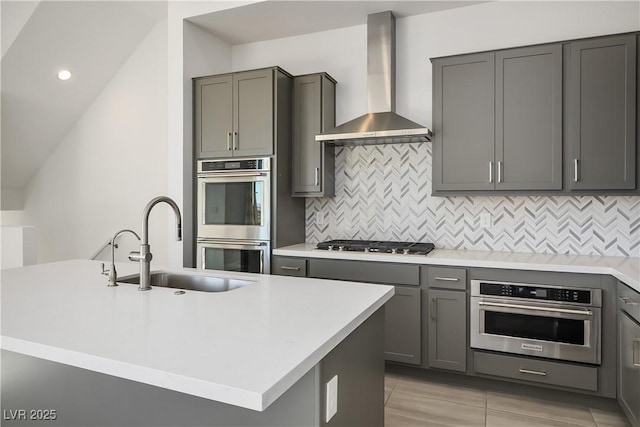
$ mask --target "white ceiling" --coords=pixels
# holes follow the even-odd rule
[[[1,68],[2,75],[1,122],[1,168],[2,188],[20,189],[26,186],[31,177],[102,90],[155,24],[166,15],[167,2],[96,1],[42,1],[31,11],[3,0],[1,21],[2,27],[12,27],[9,40],[3,40]],[[73,72],[72,80],[61,82],[56,77],[57,71],[65,66]],[[15,28],[16,16],[24,21],[22,28]]]
[[[266,40],[297,36],[312,33],[366,24],[367,14],[391,10],[396,18],[400,18],[483,3],[487,1],[460,1],[456,0],[434,1],[362,1],[321,1],[317,0],[287,1],[276,0],[260,2],[187,19],[230,45],[243,44]]]

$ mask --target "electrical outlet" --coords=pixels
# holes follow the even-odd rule
[[[483,228],[487,228],[491,227],[491,214],[487,212],[481,212],[479,216],[480,227]]]
[[[338,377],[336,374],[326,385],[326,422],[329,422],[332,417],[337,413],[338,405]]]
[[[318,225],[324,225],[325,221],[325,213],[323,212],[316,212],[315,215],[315,223]]]

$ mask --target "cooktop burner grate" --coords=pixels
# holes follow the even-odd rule
[[[323,242],[317,244],[317,249],[325,250],[348,251],[373,252],[383,253],[404,254],[421,254],[426,255],[434,249],[434,243],[416,242],[378,241],[368,240],[331,240]]]

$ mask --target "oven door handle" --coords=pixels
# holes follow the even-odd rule
[[[197,178],[218,178],[222,179],[232,177],[264,177],[268,176],[269,172],[242,172],[226,171],[228,172],[205,173],[201,173],[197,174]]]
[[[482,306],[495,307],[518,309],[542,312],[560,313],[569,314],[581,315],[586,316],[592,316],[593,312],[589,310],[582,310],[566,309],[547,307],[539,307],[515,304],[497,303],[492,302],[478,301],[478,305]]]
[[[201,240],[197,242],[204,247],[216,247],[234,249],[262,249],[267,247],[267,242],[252,242],[242,243],[238,242],[230,243],[228,241],[206,240]]]

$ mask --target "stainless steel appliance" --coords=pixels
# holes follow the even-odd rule
[[[212,239],[199,239],[197,245],[197,268],[204,269],[232,271],[269,274],[271,261],[271,246],[269,241],[214,240]]]
[[[478,280],[471,280],[471,293],[470,340],[472,348],[489,350],[592,364],[601,364],[601,317],[602,297],[601,290],[584,288]]]
[[[399,254],[415,254],[426,255],[434,249],[434,243],[416,242],[378,241],[365,240],[331,240],[316,244],[317,249],[333,251],[350,251],[373,252]]]
[[[196,262],[198,268],[258,273],[270,273],[271,231],[271,158],[252,158],[250,159],[216,160],[200,160],[197,164],[197,245]]]

